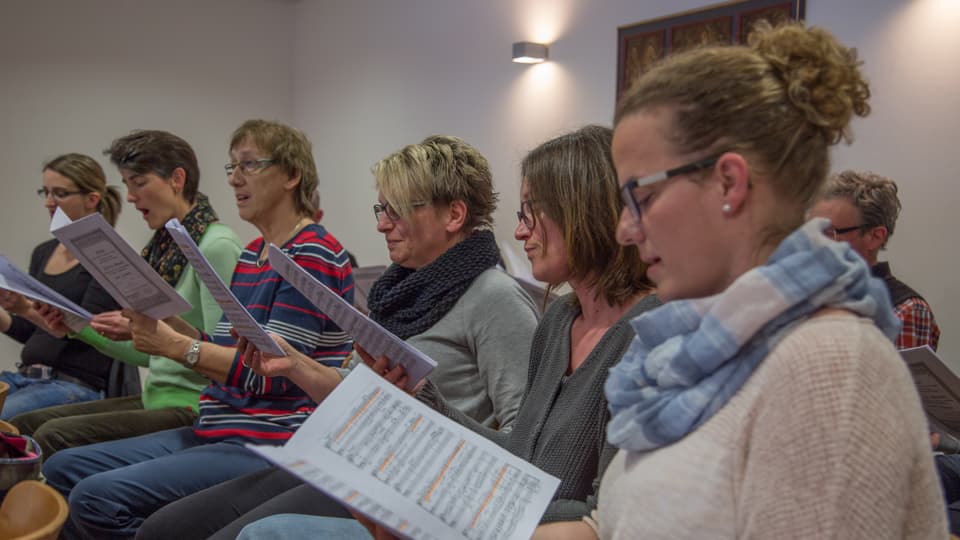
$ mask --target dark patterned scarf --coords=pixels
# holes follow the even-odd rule
[[[150,265],[170,286],[176,286],[182,272],[188,263],[186,258],[174,242],[171,236],[165,227],[160,227],[154,234],[150,241],[143,249],[141,254]],[[218,216],[210,205],[208,197],[201,193],[197,193],[196,203],[183,219],[182,224],[189,233],[194,242],[199,243],[209,224],[218,221]]]
[[[479,231],[449,249],[434,261],[418,270],[407,269],[393,263],[372,286],[367,300],[371,318],[402,339],[422,333],[431,327],[449,312],[478,275],[497,264],[501,256],[492,231]]]

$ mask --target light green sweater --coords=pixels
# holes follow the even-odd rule
[[[157,409],[169,407],[187,407],[197,410],[200,391],[209,384],[209,380],[177,362],[165,357],[149,355],[135,350],[131,341],[115,342],[100,335],[87,325],[76,337],[115,359],[141,367],[148,367],[149,371],[142,396],[143,404],[146,409]],[[204,332],[212,332],[223,312],[191,265],[183,270],[175,290],[194,307],[181,316],[186,322]],[[219,223],[209,225],[197,246],[218,274],[226,283],[230,282],[234,268],[242,250],[242,246],[236,234],[227,226]]]

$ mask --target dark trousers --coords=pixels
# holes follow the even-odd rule
[[[265,517],[283,513],[289,513],[352,518],[349,512],[337,502],[281,469],[271,467],[203,490],[167,505],[154,513],[143,522],[136,535],[137,540],[146,540],[174,538],[181,540],[218,540],[235,539],[244,526]]]
[[[188,408],[167,408],[151,410],[145,410],[140,396],[129,396],[43,408],[18,415],[9,421],[23,433],[32,436],[42,448],[45,459],[62,449],[138,436],[164,430],[192,426],[197,414]]]
[[[956,535],[960,534],[960,455],[935,455],[935,462],[946,503],[950,533]]]
[[[178,428],[142,436],[63,450],[44,462],[42,471],[49,485],[68,497],[69,516],[60,537],[65,539],[84,538],[103,540],[132,538],[146,518],[164,506],[222,482],[243,476],[268,467],[269,463],[239,443],[227,442],[211,442],[195,434],[192,428]]]

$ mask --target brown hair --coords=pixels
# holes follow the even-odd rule
[[[312,144],[305,134],[299,130],[281,123],[259,119],[252,119],[246,121],[233,132],[230,143],[231,150],[248,138],[252,140],[260,150],[264,152],[290,175],[300,174],[299,188],[294,199],[295,207],[301,215],[314,219],[318,209],[313,202],[313,193],[318,187],[318,173],[312,153]]]
[[[137,174],[154,173],[165,179],[170,178],[176,168],[182,168],[185,172],[185,180],[182,192],[183,198],[191,204],[195,202],[200,178],[200,174],[197,157],[192,147],[183,139],[169,132],[157,130],[139,130],[114,140],[104,152],[115,166],[132,171]]]
[[[752,37],[750,47],[712,47],[696,49],[667,58],[639,78],[617,105],[615,124],[643,109],[665,106],[675,110],[670,141],[680,153],[705,155],[727,151],[740,152],[748,161],[752,172],[766,179],[777,197],[786,204],[776,212],[775,223],[768,224],[770,236],[777,241],[802,223],[804,212],[822,185],[829,169],[828,147],[844,139],[850,141],[851,135],[848,127],[853,115],[866,116],[869,112],[869,86],[862,76],[854,50],[844,47],[826,30],[790,24],[772,28],[762,23]]]
[[[372,168],[377,188],[383,195],[387,203],[403,217],[411,211],[414,202],[421,201],[448,204],[456,200],[463,200],[467,209],[467,218],[464,224],[464,232],[468,233],[477,228],[490,228],[493,223],[493,214],[497,205],[498,195],[493,188],[492,174],[487,160],[480,152],[460,138],[443,135],[433,135],[416,144],[409,145],[377,162]]]
[[[881,249],[885,248],[888,240],[892,237],[901,208],[897,185],[893,180],[871,172],[845,170],[830,177],[819,195],[820,199],[844,198],[859,210],[864,228],[883,226],[887,229],[887,236]]]
[[[91,157],[76,153],[69,153],[53,158],[42,166],[42,171],[51,170],[71,180],[84,193],[96,193],[100,194],[97,210],[111,226],[115,226],[121,210],[121,195],[116,187],[107,185],[105,174],[101,166]]]
[[[652,289],[653,285],[646,277],[646,268],[636,247],[617,244],[616,229],[623,203],[619,194],[617,178],[611,154],[612,129],[591,125],[545,142],[527,154],[521,165],[521,173],[527,185],[536,211],[546,213],[563,232],[563,240],[568,256],[568,267],[572,278],[584,280],[587,286],[597,288],[598,292],[610,305],[622,305],[639,291]]]

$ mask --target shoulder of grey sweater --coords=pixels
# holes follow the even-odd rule
[[[507,308],[511,309],[524,308],[536,312],[536,307],[529,296],[513,278],[498,268],[491,268],[477,276],[463,296],[470,298],[474,307],[486,310]]]

